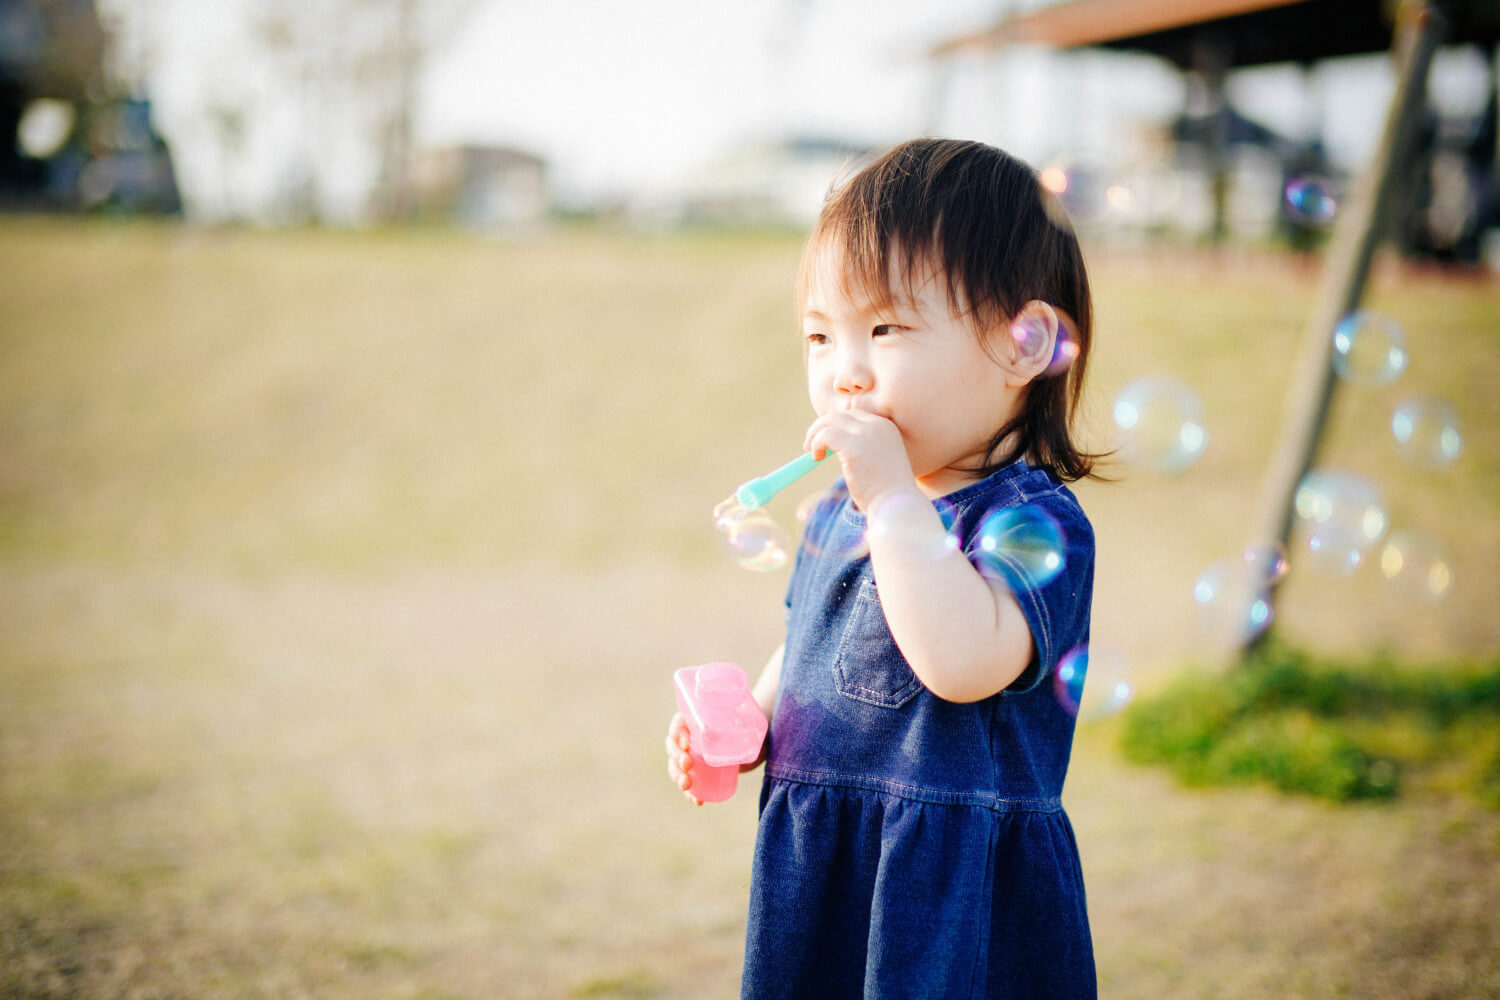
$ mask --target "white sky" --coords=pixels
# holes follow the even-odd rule
[[[933,40],[990,23],[1004,8],[1037,5],[974,0],[476,0],[474,12],[451,42],[435,53],[423,80],[417,138],[435,144],[470,141],[514,144],[547,156],[558,193],[573,200],[624,192],[684,174],[739,140],[790,134],[820,134],[881,145],[929,130],[992,141],[1034,161],[1072,148],[1117,157],[1132,120],[1166,120],[1181,107],[1182,83],[1176,74],[1151,58],[1018,51],[956,68],[940,105],[932,102],[938,79],[920,55]],[[252,207],[286,184],[300,131],[297,102],[245,31],[245,12],[256,0],[101,0],[101,8],[120,12],[151,67],[149,88],[191,204]],[[1243,111],[1288,134],[1301,135],[1320,117],[1333,156],[1353,167],[1372,149],[1392,83],[1382,56],[1332,64],[1305,78],[1294,68],[1276,67],[1239,74],[1230,92]],[[371,175],[360,141],[336,120],[317,122],[319,171],[354,205]],[[1466,107],[1483,98],[1482,61],[1458,55],[1440,60],[1433,88],[1439,102]],[[253,113],[239,149],[228,156],[206,108],[245,107]],[[1321,91],[1321,113],[1306,98]]]

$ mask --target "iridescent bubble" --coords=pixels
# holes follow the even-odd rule
[[[1344,318],[1334,330],[1332,364],[1337,374],[1352,385],[1377,386],[1391,382],[1404,371],[1407,361],[1404,333],[1399,325],[1388,317],[1368,311],[1357,311]]]
[[[1453,579],[1451,561],[1443,544],[1436,539],[1419,533],[1399,531],[1391,534],[1381,551],[1379,563],[1381,572],[1385,579],[1404,594],[1434,603],[1444,597],[1452,587]]]
[[[1038,587],[1053,579],[1065,567],[1066,557],[1065,539],[1060,525],[1052,515],[1037,505],[1027,504],[991,512],[981,522],[976,536],[977,543],[973,558],[981,573],[990,579],[1003,579],[1013,591]]]
[[[1086,721],[1108,717],[1119,711],[1133,699],[1134,688],[1129,675],[1128,662],[1119,650],[1106,644],[1082,645],[1068,652],[1059,661],[1053,673],[1053,692],[1064,711]]]
[[[1351,473],[1315,470],[1305,476],[1295,494],[1295,508],[1307,531],[1306,542],[1309,563],[1314,569],[1334,576],[1346,576],[1353,572],[1385,534],[1389,522],[1379,489],[1365,479]]]
[[[1087,671],[1088,655],[1088,647],[1084,645],[1069,651],[1059,660],[1053,675],[1053,685],[1054,693],[1060,705],[1071,715],[1076,716],[1082,699]]]
[[[1047,351],[1049,358],[1047,366],[1038,377],[1048,377],[1066,373],[1080,353],[1080,339],[1075,321],[1064,311],[1043,302],[1040,308],[1027,311],[1011,324],[1010,333],[1022,358],[1034,358]]]
[[[1167,376],[1148,376],[1133,381],[1124,387],[1114,401],[1113,418],[1121,433],[1120,451],[1123,459],[1169,473],[1181,472],[1193,464],[1206,448],[1207,434],[1203,424],[1202,405],[1198,394],[1183,381]]]
[[[1216,644],[1230,646],[1249,641],[1262,632],[1271,623],[1273,612],[1269,598],[1270,582],[1265,564],[1243,557],[1237,560],[1221,560],[1209,566],[1195,581],[1193,592],[1200,630]]]
[[[1307,175],[1290,180],[1284,190],[1284,203],[1291,218],[1308,225],[1325,226],[1333,220],[1338,207],[1331,183],[1325,178],[1313,175]]]
[[[1452,464],[1462,451],[1463,443],[1457,410],[1445,401],[1433,398],[1415,398],[1405,400],[1398,404],[1393,412],[1391,423],[1392,432],[1399,452],[1404,459],[1416,466],[1427,468],[1441,468]]]
[[[856,560],[868,555],[868,541],[866,532],[853,533],[843,530],[823,531],[821,539],[815,540],[804,529],[821,504],[839,502],[847,495],[841,488],[832,487],[827,490],[806,496],[796,505],[794,517],[803,528],[802,544],[809,554],[816,557],[832,553],[841,559]],[[832,542],[825,544],[827,538],[832,538]]]
[[[1243,554],[1244,561],[1254,569],[1262,581],[1269,585],[1274,585],[1286,577],[1291,566],[1285,548],[1278,543],[1268,545],[1253,545],[1246,548]]]
[[[742,567],[755,571],[768,572],[781,569],[787,564],[790,545],[785,533],[762,508],[734,516],[721,516],[717,521],[721,539],[729,552]]]
[[[867,520],[868,535],[875,538],[897,538],[911,545],[920,546],[915,552],[917,557],[935,561],[957,550],[961,542],[952,532],[954,521],[953,506],[945,501],[932,501],[917,492],[903,491],[883,496],[870,510]],[[930,523],[925,516],[915,512],[928,507],[935,508],[945,533],[934,536],[928,529]]]

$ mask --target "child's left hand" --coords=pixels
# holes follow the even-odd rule
[[[868,511],[877,497],[890,492],[914,488],[916,484],[914,472],[899,428],[889,419],[856,407],[846,410],[835,410],[819,417],[808,427],[804,448],[819,458],[826,448],[836,452],[851,499],[859,510]]]

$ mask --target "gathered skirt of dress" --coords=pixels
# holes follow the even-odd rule
[[[923,801],[882,790],[791,781],[768,775],[763,787],[742,992],[746,1000],[872,998],[990,998],[1087,1000],[1098,995],[1082,878],[1072,827],[1061,807],[998,809],[983,805]]]

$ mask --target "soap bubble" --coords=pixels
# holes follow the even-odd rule
[[[1059,661],[1053,675],[1053,689],[1057,700],[1070,715],[1077,715],[1084,688],[1087,670],[1088,654],[1087,646],[1081,646],[1067,652]]]
[[[1253,545],[1246,548],[1243,554],[1244,561],[1258,573],[1262,581],[1269,585],[1274,585],[1286,577],[1291,567],[1285,548],[1279,544]]]
[[[1258,559],[1251,559],[1247,550],[1247,558],[1221,560],[1210,565],[1195,581],[1193,592],[1200,629],[1217,644],[1234,645],[1248,641],[1258,635],[1270,624],[1273,615],[1272,606],[1268,596],[1271,583],[1267,573],[1275,570]]]
[[[1382,576],[1402,593],[1428,601],[1436,601],[1444,597],[1451,588],[1453,581],[1451,562],[1442,543],[1435,538],[1412,532],[1398,531],[1391,534],[1381,551],[1379,563]]]
[[[1040,309],[1028,312],[1011,324],[1010,333],[1022,358],[1032,358],[1049,351],[1049,363],[1038,377],[1048,377],[1065,373],[1080,354],[1080,342],[1076,324],[1067,313],[1043,302]]]
[[[1053,579],[1064,567],[1066,559],[1065,541],[1061,527],[1053,516],[1036,504],[1027,505],[990,512],[981,522],[977,534],[977,550],[973,556],[981,573],[990,579],[1003,579],[1013,591],[1038,587]]]
[[[1119,711],[1133,699],[1134,689],[1130,680],[1127,661],[1119,650],[1111,646],[1086,644],[1069,651],[1059,661],[1053,673],[1053,692],[1062,708],[1070,714],[1087,720],[1104,718]]]
[[[952,504],[943,500],[935,502],[916,492],[900,491],[882,497],[870,510],[867,521],[869,536],[877,538],[897,537],[908,543],[920,543],[923,548],[915,553],[918,557],[935,561],[959,549],[960,541],[952,532],[955,516]],[[943,535],[933,537],[922,527],[914,531],[914,527],[922,525],[926,518],[913,519],[912,512],[921,507],[934,507],[945,531]]]
[[[779,570],[787,564],[790,545],[785,533],[762,508],[746,512],[722,515],[716,521],[724,546],[741,566],[752,571],[769,572]]]
[[[1207,435],[1202,422],[1202,405],[1198,394],[1182,380],[1165,376],[1148,376],[1133,381],[1124,387],[1114,401],[1113,418],[1122,433],[1121,452],[1123,459],[1170,473],[1180,472],[1194,463],[1203,452],[1207,443]]]
[[[1283,193],[1288,216],[1297,221],[1314,226],[1324,226],[1331,222],[1338,208],[1331,184],[1326,178],[1313,175],[1308,175],[1295,178],[1288,182]]]
[[[1452,464],[1462,451],[1463,441],[1459,426],[1459,417],[1454,407],[1445,401],[1433,398],[1415,398],[1402,401],[1393,411],[1391,426],[1398,450],[1403,458],[1414,465],[1427,468],[1441,468]]]
[[[1371,386],[1386,385],[1402,373],[1407,363],[1404,332],[1393,319],[1368,311],[1357,311],[1344,318],[1334,330],[1332,364],[1338,375],[1352,384]]]
[[[1350,473],[1316,470],[1305,475],[1294,496],[1295,509],[1307,528],[1307,550],[1311,567],[1331,575],[1347,576],[1357,568],[1376,543],[1385,535],[1389,523],[1383,500],[1377,488],[1366,479]]]
[[[835,554],[840,558],[852,561],[869,555],[867,532],[852,534],[841,528],[837,530],[823,533],[825,538],[832,537],[836,546]],[[847,495],[843,490],[830,489],[805,496],[797,505],[794,515],[799,525],[805,527],[821,503],[838,503]],[[829,554],[822,543],[816,543],[804,534],[802,543],[812,557]]]

